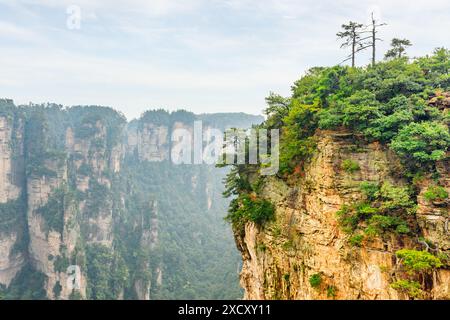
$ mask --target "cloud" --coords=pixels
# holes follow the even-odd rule
[[[35,39],[36,35],[34,32],[26,28],[20,27],[14,24],[0,21],[0,37],[26,41],[29,41]]]
[[[119,0],[111,0],[107,1],[101,0],[16,0],[15,3],[23,5],[28,5],[52,8],[60,8],[64,9],[72,5],[79,6],[83,11],[90,12],[115,12],[116,14],[132,12],[152,16],[159,16],[191,11],[195,9],[198,5],[202,3],[202,0],[185,0],[181,1],[173,0],[129,0],[125,1]],[[8,4],[9,0],[0,0],[0,3]]]

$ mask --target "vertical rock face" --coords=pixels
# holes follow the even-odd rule
[[[79,202],[81,218],[86,231],[87,243],[96,243],[111,248],[113,240],[113,234],[112,199],[107,195],[111,192],[112,183],[111,178],[106,172],[120,173],[121,148],[117,145],[108,150],[106,145],[107,137],[107,128],[99,120],[94,124],[86,126],[95,132],[92,136],[85,138],[75,138],[73,144],[73,165],[77,189],[85,193],[85,197]],[[101,202],[103,206],[98,206],[96,202]],[[88,172],[83,172],[83,168],[85,167]],[[66,141],[67,145],[71,141]]]
[[[450,231],[449,227],[450,217],[450,203],[449,199],[432,201],[427,200],[424,195],[430,186],[437,184],[441,186],[450,194],[450,160],[447,159],[438,164],[437,172],[439,173],[439,179],[433,181],[429,179],[424,180],[420,185],[420,191],[418,197],[418,204],[417,217],[418,223],[422,231],[424,238],[427,239],[436,246],[436,248],[444,252],[450,252]],[[437,299],[450,299],[450,270],[440,270],[435,276],[433,280],[432,296]]]
[[[150,201],[148,208],[150,210],[142,217],[140,222],[142,229],[140,237],[140,248],[149,248],[151,253],[155,249],[158,244],[158,236],[159,232],[158,227],[158,201]],[[151,281],[146,278],[137,278],[134,283],[134,287],[138,300],[150,300],[151,296],[150,294],[151,288]],[[149,261],[144,262],[144,269],[150,270],[151,268]]]
[[[4,116],[0,116],[0,203],[5,203],[11,200],[15,200],[19,197],[21,190],[21,178],[23,174],[23,126],[20,119],[9,119]],[[17,127],[13,126],[15,121],[17,121]]]
[[[31,176],[27,178],[28,201],[28,213],[27,213],[29,236],[29,255],[31,262],[35,269],[43,273],[47,279],[45,287],[47,297],[53,299],[57,298],[68,299],[72,290],[68,286],[67,266],[61,267],[56,266],[59,262],[72,255],[75,248],[78,237],[79,227],[76,223],[76,208],[74,203],[65,203],[61,211],[54,211],[55,201],[65,198],[65,194],[58,195],[59,192],[64,192],[67,184],[67,168],[66,164],[61,165],[54,162],[47,162],[46,167],[56,173],[51,177],[45,176]],[[49,213],[61,215],[61,220],[60,225],[49,222]],[[80,291],[85,295],[85,279],[82,279]],[[55,288],[60,286],[61,291],[56,297]]]
[[[22,191],[22,181],[24,172],[23,163],[23,121],[14,115],[12,116],[0,116],[0,284],[8,286],[11,281],[24,264],[24,254],[22,246],[24,232],[23,228],[24,224],[24,216],[23,207],[19,204]]]
[[[349,243],[349,237],[339,225],[336,213],[346,204],[350,205],[359,202],[362,196],[359,186],[364,181],[378,183],[387,181],[394,185],[405,185],[404,181],[399,176],[399,165],[397,160],[389,151],[377,144],[354,145],[354,136],[332,132],[322,132],[318,140],[317,151],[296,180],[289,183],[274,177],[266,179],[261,195],[276,206],[276,219],[262,227],[249,222],[242,231],[236,231],[236,241],[243,257],[243,266],[241,274],[241,284],[245,290],[245,299],[406,299],[407,296],[393,289],[391,285],[397,262],[395,251],[404,248],[421,248],[416,239],[410,236],[392,235],[365,240],[361,246],[354,246]],[[422,195],[429,181],[425,181],[419,196],[416,222],[421,233],[444,251],[448,253],[449,235],[447,225],[449,210],[449,202],[431,204],[423,199]],[[440,269],[434,273],[428,298],[437,299],[449,299],[449,270]],[[351,174],[342,169],[342,163],[346,158],[358,164],[360,169]],[[442,172],[442,183],[449,192],[448,172]],[[315,275],[320,275],[321,282],[313,287],[311,282]],[[448,170],[448,164],[442,164],[442,170]]]
[[[137,149],[140,161],[161,161],[169,159],[169,141],[170,137],[168,135],[169,131],[167,126],[157,125],[150,123],[143,123],[142,130],[139,130],[138,133]]]

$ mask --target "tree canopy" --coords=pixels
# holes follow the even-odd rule
[[[346,66],[337,66],[326,68],[312,68],[299,80],[293,85],[291,97],[283,97],[271,94],[267,99],[269,105],[266,111],[268,118],[263,126],[267,128],[281,128],[281,139],[280,169],[285,172],[291,171],[298,162],[314,150],[312,138],[316,129],[350,130],[365,137],[369,141],[378,141],[391,147],[404,161],[407,166],[417,168],[433,166],[434,162],[443,159],[447,156],[450,144],[448,107],[438,105],[450,89],[450,50],[438,47],[433,54],[410,61],[402,57],[377,63],[373,66],[354,68]]]

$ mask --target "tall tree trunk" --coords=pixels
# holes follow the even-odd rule
[[[376,65],[375,64],[376,54],[376,23],[372,12],[372,21],[373,25],[372,32],[372,66]]]
[[[353,35],[352,48],[352,67],[355,67],[355,55],[356,39],[356,34]]]

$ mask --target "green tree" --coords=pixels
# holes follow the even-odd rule
[[[407,47],[411,46],[413,44],[409,41],[411,40],[405,39],[393,38],[391,41],[391,49],[386,52],[385,57],[387,59],[401,58],[405,52]]]
[[[436,122],[422,122],[420,123],[412,122],[400,130],[398,134],[392,141],[391,148],[400,155],[409,160],[415,160],[421,163],[427,163],[443,159],[450,146],[450,135],[448,127],[446,125]]]
[[[342,24],[341,29],[342,27],[343,31],[341,31],[336,34],[338,38],[342,39],[345,41],[341,44],[341,48],[345,48],[350,47],[351,49],[351,53],[347,59],[342,62],[352,59],[351,60],[351,66],[355,68],[355,57],[356,53],[366,48],[362,42],[361,36],[361,32],[364,25],[356,22],[351,21],[347,24]]]

